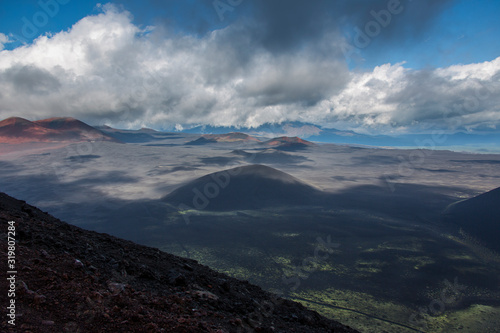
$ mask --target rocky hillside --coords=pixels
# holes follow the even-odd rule
[[[15,297],[8,297],[15,300],[15,327],[9,324],[6,315],[6,297],[10,284],[2,283],[2,320],[0,331],[7,332],[351,332],[356,331],[306,309],[300,304],[279,298],[247,282],[237,280],[216,272],[191,260],[180,258],[149,247],[142,246],[104,234],[87,231],[63,222],[19,200],[0,193],[0,205],[1,241],[0,246],[2,272],[7,272],[8,231],[9,221],[15,221]]]

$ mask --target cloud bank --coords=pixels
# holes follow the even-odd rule
[[[100,14],[83,18],[70,29],[50,36],[41,36],[32,44],[0,52],[0,117],[21,116],[33,120],[56,116],[72,116],[93,124],[104,124],[125,128],[149,127],[163,129],[193,125],[234,126],[255,127],[265,123],[300,121],[330,127],[376,133],[403,132],[417,132],[434,128],[480,130],[496,130],[500,124],[500,58],[484,63],[457,65],[445,68],[418,70],[406,69],[404,63],[383,65],[370,70],[349,70],[342,49],[348,42],[341,31],[333,27],[326,18],[313,25],[306,20],[297,26],[301,33],[293,38],[279,24],[286,26],[303,17],[293,11],[280,22],[258,25],[263,20],[270,22],[274,8],[257,3],[255,19],[237,21],[223,28],[200,35],[171,34],[158,27],[142,27],[135,25],[131,13],[106,4]],[[307,17],[321,14],[323,8],[319,5],[302,14]],[[402,32],[388,33],[384,38],[393,38]],[[5,39],[0,35],[0,47]]]

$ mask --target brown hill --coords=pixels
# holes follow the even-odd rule
[[[0,143],[17,143],[40,142],[70,142],[93,141],[104,141],[119,142],[119,141],[88,125],[74,118],[53,118],[31,122],[32,121],[17,117],[11,117],[0,122]]]
[[[196,144],[203,144],[221,142],[227,142],[231,143],[236,142],[260,142],[260,140],[254,137],[244,133],[236,132],[232,132],[225,134],[204,134],[199,138],[195,140],[187,143],[191,145]]]
[[[195,261],[174,256],[149,247],[142,246],[104,234],[87,231],[63,222],[23,202],[0,193],[0,222],[2,229],[0,248],[3,264],[7,263],[8,240],[7,233],[9,221],[14,221],[15,233],[8,236],[15,238],[14,247],[9,250],[15,253],[15,280],[12,284],[16,297],[8,297],[15,300],[15,328],[4,318],[0,325],[0,331],[9,332],[219,332],[357,332],[347,327],[327,319],[297,303],[280,298],[246,282],[237,280],[211,270]],[[8,287],[3,278],[2,289],[7,296]]]
[[[23,118],[16,117],[12,117],[4,120],[0,122],[0,142],[5,143],[18,143],[27,142],[29,138],[36,138],[38,142],[38,138],[45,137],[51,134],[53,132],[51,130],[44,127],[38,125]]]
[[[296,149],[301,149],[306,148],[312,146],[316,145],[315,144],[306,140],[304,140],[298,137],[292,137],[282,136],[284,137],[279,137],[271,139],[267,141],[263,142],[264,145],[273,147],[277,149],[282,149],[286,150],[287,149],[291,150]]]

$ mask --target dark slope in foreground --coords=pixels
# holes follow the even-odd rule
[[[184,259],[162,252],[157,249],[142,246],[104,234],[87,231],[63,222],[23,202],[0,193],[0,220],[2,227],[2,236],[0,244],[3,271],[6,272],[7,244],[6,236],[8,221],[15,221],[16,231],[16,327],[12,328],[6,322],[5,309],[0,331],[7,332],[29,331],[34,332],[277,332],[357,332],[336,322],[326,319],[296,303],[281,299],[250,284],[213,271],[192,260]],[[7,295],[7,285],[2,282],[2,292]]]
[[[444,213],[444,219],[461,227],[467,233],[476,238],[485,245],[495,250],[500,252],[500,187],[470,199],[458,202],[449,206]]]
[[[260,209],[258,208],[316,204],[322,195],[320,191],[290,175],[270,167],[262,165],[248,165],[210,174],[194,180],[182,186],[163,198],[164,201],[177,207],[183,205],[200,210],[209,210],[222,211],[246,209]]]

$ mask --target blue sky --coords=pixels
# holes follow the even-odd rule
[[[0,84],[16,93],[1,96],[0,116],[16,114],[37,118],[60,112],[94,122],[130,127],[145,125],[156,129],[203,124],[218,125],[253,126],[268,122],[303,121],[365,132],[421,132],[437,127],[458,130],[496,130],[500,120],[497,101],[500,23],[500,1],[430,0],[341,0],[337,1],[273,0],[157,0],[139,1],[129,0],[110,2],[63,0],[21,0],[0,3],[0,65]],[[76,102],[54,108],[54,101],[72,96],[78,88],[82,95]],[[46,55],[64,54],[59,63]],[[145,85],[151,74],[158,85]],[[100,77],[101,90],[94,90],[96,77]],[[84,49],[77,54],[70,51],[83,45]],[[118,71],[105,71],[122,63]],[[54,87],[46,91],[39,85]]]
[[[231,14],[227,14],[227,20],[220,21],[215,10],[208,0],[201,4],[197,0],[165,1],[160,5],[146,1],[99,1],[91,0],[87,1],[69,0],[40,1],[32,0],[21,0],[13,2],[2,2],[0,9],[0,31],[7,35],[12,33],[14,42],[5,48],[12,49],[24,43],[31,43],[37,36],[49,33],[54,33],[68,29],[79,20],[87,16],[99,13],[99,4],[112,3],[134,14],[134,23],[144,26],[150,25],[160,22],[171,25],[179,32],[196,33],[197,27],[202,22],[209,21],[210,29],[217,29],[223,27],[229,23]],[[39,12],[44,12],[49,14],[50,19],[41,26],[35,25],[38,33],[34,36],[23,34],[23,28],[26,24],[24,18],[33,24],[38,17]],[[51,17],[52,11],[57,14]],[[50,8],[48,12],[43,8]]]
[[[412,68],[439,67],[462,63],[463,64],[481,62],[491,60],[500,55],[500,43],[497,38],[500,34],[500,1],[492,0],[482,0],[478,1],[463,0],[452,3],[436,16],[435,20],[429,23],[428,29],[415,39],[399,41],[392,44],[379,43],[375,37],[367,50],[360,50],[364,61],[357,64],[366,68],[388,63],[396,63],[404,61]],[[12,43],[5,45],[6,49],[12,49],[24,43],[30,43],[39,35],[67,30],[75,23],[86,16],[94,14],[98,11],[96,5],[107,2],[97,1],[55,0],[49,1],[19,0],[10,2],[2,2],[0,9],[0,32],[7,35],[11,34]],[[210,0],[203,1],[191,0],[170,0],[161,5],[146,1],[131,1],[113,2],[134,14],[134,22],[139,25],[152,25],[159,22],[167,23],[178,32],[190,34],[197,34],[203,31],[220,29],[237,20],[252,16],[250,0],[244,0],[232,10],[223,12],[224,21],[220,21],[217,11]],[[47,20],[47,23],[40,27],[35,25],[36,32],[34,36],[23,34],[23,28],[26,24],[25,18],[32,23],[41,18],[36,15],[40,12],[47,12],[44,7],[57,14]],[[346,25],[345,32],[353,37],[356,33],[354,29],[355,25]],[[401,6],[411,11],[411,5],[401,1]],[[372,10],[378,11],[385,8],[374,6]],[[358,28],[365,29],[359,23]],[[404,22],[396,22],[402,26]]]
[[[366,62],[371,66],[389,62],[407,61],[408,65],[413,68],[436,67],[448,66],[461,63],[463,64],[487,61],[494,59],[500,55],[500,44],[494,36],[500,36],[500,21],[497,17],[500,13],[500,1],[472,1],[462,0],[455,3],[438,15],[435,21],[431,23],[429,29],[416,39],[396,45],[392,48],[378,48],[375,43],[373,52],[367,52],[369,60]]]

